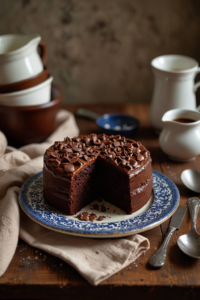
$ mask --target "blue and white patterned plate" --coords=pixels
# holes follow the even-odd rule
[[[132,215],[128,215],[114,206],[104,201],[105,207],[107,204],[107,213],[100,213],[91,210],[91,206],[86,207],[82,211],[94,212],[98,215],[104,215],[107,217],[102,221],[87,222],[78,220],[75,216],[67,216],[58,211],[54,208],[45,200],[43,192],[43,176],[42,172],[35,175],[25,182],[21,189],[19,196],[19,202],[23,210],[31,219],[43,226],[56,231],[77,236],[101,238],[108,238],[126,236],[151,229],[166,221],[177,209],[179,202],[179,191],[173,182],[164,175],[157,171],[153,171],[153,194],[147,205]]]

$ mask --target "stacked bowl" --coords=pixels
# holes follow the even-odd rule
[[[54,130],[56,115],[59,109],[62,98],[62,90],[57,86],[52,84],[53,78],[49,73],[48,69],[45,65],[47,57],[47,49],[46,45],[39,35],[35,34],[25,35],[21,34],[0,35],[0,128],[6,135],[10,143],[16,146],[33,142],[41,142]],[[38,51],[39,47],[40,55]]]

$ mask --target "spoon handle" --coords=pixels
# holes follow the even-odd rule
[[[200,205],[200,199],[196,197],[193,197],[188,199],[188,205],[191,217],[191,230],[194,230],[196,233],[196,223],[198,212]]]
[[[156,267],[157,268],[161,267],[165,264],[167,253],[167,248],[170,240],[172,236],[174,231],[176,231],[176,228],[174,227],[169,227],[169,230],[162,244],[156,253],[150,258],[149,263],[152,267]]]
[[[96,113],[86,109],[80,108],[76,111],[76,115],[83,117],[89,118],[93,120],[95,120],[100,117],[100,115]]]

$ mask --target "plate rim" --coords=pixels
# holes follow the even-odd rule
[[[149,225],[142,227],[144,228],[135,229],[123,232],[118,232],[116,229],[116,232],[110,233],[97,233],[91,232],[91,233],[72,231],[66,229],[62,229],[51,226],[44,223],[35,218],[27,211],[23,205],[22,200],[23,199],[24,201],[22,194],[23,192],[35,178],[39,177],[43,174],[43,170],[37,173],[32,176],[26,181],[25,181],[20,190],[19,196],[18,198],[20,206],[27,216],[32,220],[42,226],[53,231],[66,234],[73,236],[83,237],[90,238],[116,238],[123,237],[142,232],[150,230],[158,226],[167,220],[174,214],[177,209],[179,205],[180,199],[180,194],[178,189],[174,182],[166,176],[160,172],[158,171],[152,170],[153,174],[162,177],[166,180],[172,185],[173,189],[174,192],[175,190],[176,203],[173,207],[173,208],[170,212],[170,214],[168,211],[166,216],[157,221],[152,221],[152,224],[147,224]],[[121,222],[123,221],[116,221],[112,223],[116,223]],[[82,221],[76,220],[83,223],[87,223]],[[106,222],[103,224],[111,224]],[[150,208],[145,212],[143,214],[147,212]],[[132,219],[131,218],[127,220],[127,221]],[[104,223],[98,223],[100,224],[98,225],[102,224]]]

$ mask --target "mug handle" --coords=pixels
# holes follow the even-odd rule
[[[40,47],[40,55],[43,65],[47,64],[46,63],[47,57],[47,48],[46,43],[42,40],[41,40],[38,46]]]
[[[198,91],[197,90],[200,86],[200,81],[194,84],[194,92]],[[196,72],[196,76],[199,72],[200,74],[200,68],[198,68]],[[195,109],[198,109],[196,110],[200,112],[200,105]]]

